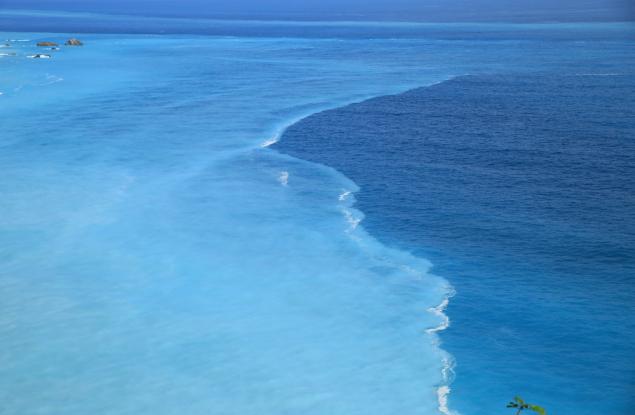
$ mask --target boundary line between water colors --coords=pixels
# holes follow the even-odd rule
[[[437,385],[436,390],[439,412],[444,415],[459,415],[458,413],[450,409],[448,403],[451,387],[454,377],[455,360],[449,353],[442,349],[438,333],[450,327],[450,318],[445,312],[451,299],[456,293],[453,287],[448,283],[445,297],[439,305],[430,308],[426,311],[437,316],[442,320],[439,325],[425,330],[426,334],[432,337],[432,343],[441,354],[442,367],[441,372],[441,383]],[[450,81],[457,78],[468,74],[450,76],[445,79],[427,85],[411,88],[399,93],[379,95],[370,95],[362,99],[353,100],[340,105],[326,106],[292,118],[274,130],[273,134],[259,144],[260,149],[270,149],[274,145],[279,142],[289,128],[305,119],[317,114],[328,111],[342,108],[364,102],[376,98],[400,95],[416,89],[427,88]],[[289,173],[285,171],[280,173],[278,180],[284,186],[288,186]],[[338,197],[339,202],[343,202],[356,191],[345,190]],[[351,223],[351,213],[345,210],[344,213],[349,223]],[[353,229],[363,220],[356,218],[352,225]],[[336,171],[344,177],[346,177],[343,173]]]

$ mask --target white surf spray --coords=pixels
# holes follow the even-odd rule
[[[265,148],[270,146],[274,144],[279,141],[279,137],[275,136],[264,141],[260,146],[260,147]]]
[[[429,312],[439,317],[441,321],[439,325],[426,330],[427,333],[433,336],[433,342],[441,351],[443,355],[442,360],[442,382],[437,389],[437,396],[439,405],[438,410],[445,415],[458,415],[458,413],[450,410],[448,404],[448,398],[451,391],[450,385],[454,377],[454,360],[451,355],[444,351],[440,347],[440,340],[438,336],[439,332],[446,330],[450,326],[451,322],[449,317],[445,312],[449,304],[450,298],[456,294],[452,287],[447,287],[448,294],[438,306],[428,309]]]
[[[437,333],[446,329],[450,326],[450,321],[449,317],[445,314],[445,310],[449,303],[449,297],[446,297],[441,304],[436,307],[430,308],[428,311],[436,315],[441,319],[441,323],[437,326],[426,330],[429,334]]]
[[[353,232],[358,226],[362,219],[355,216],[353,212],[345,208],[344,213],[344,214],[349,225],[348,232]]]
[[[278,177],[278,181],[284,186],[288,186],[289,178],[289,172],[285,171],[281,171]]]
[[[448,396],[452,389],[448,386],[442,386],[437,389],[437,395],[439,403],[439,411],[446,415],[454,415],[454,413],[449,410],[448,403]]]
[[[347,198],[351,195],[351,191],[345,190],[344,192],[339,195],[338,200],[342,202],[347,200]]]
[[[260,145],[261,148],[266,148],[271,146],[279,141],[285,130],[299,121],[320,111],[316,111],[314,112],[310,112],[297,117],[292,118],[286,122],[281,124],[277,127],[273,129],[273,132],[270,137],[263,141]]]

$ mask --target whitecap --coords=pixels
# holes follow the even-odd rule
[[[289,177],[289,173],[286,171],[281,171],[278,177],[278,181],[284,186],[286,186],[288,185]]]
[[[448,316],[444,312],[448,305],[450,296],[447,296],[442,302],[442,303],[435,307],[428,309],[428,311],[436,315],[441,319],[441,323],[438,326],[425,330],[429,333],[436,333],[443,330],[447,329],[450,325],[450,320]]]
[[[451,388],[446,385],[437,388],[437,396],[439,404],[438,408],[441,413],[445,415],[455,415],[455,413],[450,410],[448,406],[448,396],[451,392]]]
[[[344,201],[350,196],[352,192],[347,190],[344,190],[343,193],[340,194],[338,198],[339,201]]]
[[[261,145],[262,148],[265,148],[270,146],[274,144],[279,140],[277,136],[274,136],[264,141]]]
[[[353,232],[358,226],[361,223],[362,219],[356,216],[355,215],[352,211],[348,209],[344,209],[343,211],[346,219],[349,225],[347,232]]]
[[[442,356],[442,361],[443,365],[441,370],[442,378],[442,383],[437,389],[437,394],[439,406],[438,408],[441,413],[445,415],[458,415],[449,409],[448,402],[448,397],[451,391],[450,385],[454,377],[454,360],[452,356],[441,349]],[[446,330],[450,325],[450,319],[445,313],[451,297],[455,295],[453,288],[448,286],[445,291],[449,292],[439,305],[428,309],[429,312],[439,317],[441,320],[440,324],[435,327],[430,328],[426,330],[427,333],[434,336],[433,342],[438,348],[440,341],[437,335],[440,331]]]

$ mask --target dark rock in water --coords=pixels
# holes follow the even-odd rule
[[[83,46],[83,43],[79,40],[75,38],[70,38],[65,44],[68,46]]]
[[[37,59],[50,59],[51,57],[51,55],[45,54],[38,54],[34,55],[28,56],[28,58]]]
[[[39,47],[54,47],[58,46],[58,44],[54,42],[46,41],[42,42],[38,42],[37,45]]]

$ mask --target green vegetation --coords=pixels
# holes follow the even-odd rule
[[[527,403],[520,397],[516,396],[513,401],[510,402],[506,407],[511,408],[517,409],[516,415],[520,415],[523,410],[527,409],[535,412],[541,415],[546,415],[545,409],[539,406]]]

